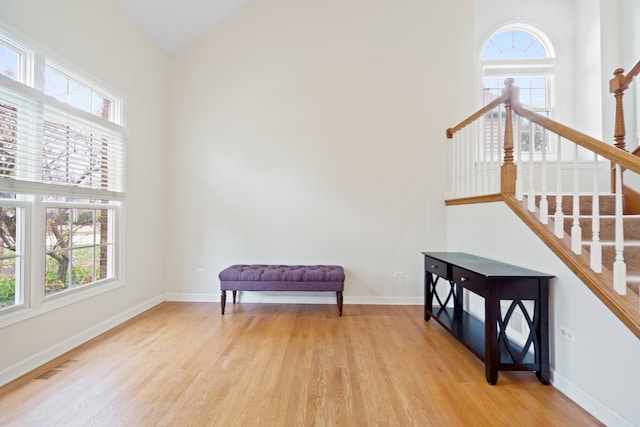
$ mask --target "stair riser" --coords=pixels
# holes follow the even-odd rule
[[[598,208],[600,216],[609,216],[600,220],[599,240],[603,243],[602,250],[602,263],[605,268],[612,270],[616,255],[615,246],[611,244],[615,239],[615,218],[610,217],[615,215],[615,195],[600,195]],[[640,290],[640,246],[632,245],[626,245],[623,254],[627,275],[631,275],[627,283],[628,290],[633,293],[638,294]],[[591,195],[579,195],[579,221],[584,249],[587,253],[590,249],[589,242],[593,239],[592,222],[592,212],[593,204]],[[640,241],[640,217],[623,217],[624,225],[624,237],[626,241],[632,240]],[[564,217],[564,231],[571,236],[571,229],[573,225],[573,196],[563,195],[562,200],[562,210]],[[556,209],[556,195],[548,195],[547,200],[549,216],[553,219]],[[536,200],[536,206],[540,207],[541,196],[537,195]]]
[[[624,218],[624,237],[628,240],[640,240],[640,218],[635,217],[631,218]],[[601,218],[600,221],[600,234],[599,232],[600,241],[615,241],[615,218]],[[591,240],[593,235],[592,226],[592,218],[588,217],[586,218],[580,218],[579,224],[581,228],[583,240]],[[573,225],[573,217],[564,217],[564,228],[566,233],[571,234],[571,229]]]
[[[611,195],[601,195],[599,198],[599,209],[600,215],[615,215],[615,196]],[[592,215],[592,197],[587,195],[579,196],[579,210],[581,215]],[[565,216],[573,214],[573,196],[562,196],[562,210]],[[549,215],[553,215],[556,210],[556,197],[553,195],[548,195],[547,199],[549,210]],[[536,196],[536,205],[539,206],[540,196]]]
[[[627,270],[627,274],[640,274],[640,247],[634,246],[630,247],[625,247],[624,250],[623,255]],[[603,266],[609,269],[612,269],[616,254],[614,246],[607,245],[602,247],[602,256]]]

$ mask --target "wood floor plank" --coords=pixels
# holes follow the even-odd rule
[[[483,364],[435,322],[424,322],[420,306],[390,306],[348,305],[340,318],[332,305],[242,304],[231,305],[222,317],[217,303],[163,303],[24,377],[0,389],[0,426],[90,425],[101,426],[201,426],[372,426],[512,425],[527,426],[602,425],[552,386],[542,386],[532,372],[501,372],[496,386],[486,384]]]

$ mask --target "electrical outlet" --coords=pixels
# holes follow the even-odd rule
[[[396,278],[404,278],[404,272],[402,271],[397,271],[393,273],[393,276]]]
[[[203,268],[197,268],[195,271],[196,276],[204,276],[205,274],[205,269]]]
[[[560,336],[572,342],[575,342],[575,335],[574,331],[565,327],[560,327]]]

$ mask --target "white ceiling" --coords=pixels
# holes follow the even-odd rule
[[[202,35],[233,13],[249,2],[251,0],[112,0],[119,7],[168,55],[171,55]]]

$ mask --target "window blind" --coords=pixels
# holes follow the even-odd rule
[[[124,159],[125,139],[123,131],[117,126],[102,119],[60,103],[27,87],[19,87],[11,82],[5,85],[4,79],[0,83],[0,187],[17,189],[29,182],[29,189],[33,192],[33,185],[46,186],[42,191],[50,191],[52,186],[59,187],[57,193],[65,193],[65,189],[82,189],[97,195],[104,192],[124,193]]]

